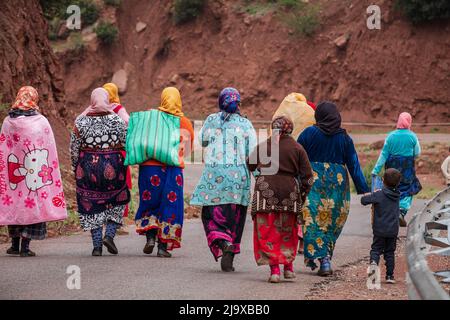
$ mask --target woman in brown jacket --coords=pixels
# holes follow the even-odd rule
[[[255,190],[252,205],[252,215],[254,223],[254,252],[257,265],[270,265],[271,271],[269,282],[276,283],[280,282],[280,264],[284,265],[284,279],[295,279],[293,267],[298,245],[298,220],[301,216],[302,208],[304,202],[313,182],[313,173],[306,152],[290,135],[293,130],[293,123],[287,117],[278,117],[272,123],[273,132],[271,137],[265,142],[258,146],[248,161],[249,170],[253,172],[256,178]],[[266,150],[270,160],[264,165],[260,155],[265,155],[264,150]]]

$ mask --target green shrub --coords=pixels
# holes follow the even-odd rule
[[[49,21],[48,26],[48,38],[53,41],[58,39],[58,35],[59,29],[61,25],[61,19],[58,17],[56,17]]]
[[[397,0],[397,7],[406,14],[407,17],[415,24],[428,21],[443,19],[450,19],[450,0]]]
[[[175,0],[174,5],[174,19],[176,24],[180,24],[188,22],[197,18],[203,11],[204,7],[206,3],[206,0]]]
[[[104,0],[105,5],[116,7],[119,7],[121,3],[121,0]]]
[[[85,43],[81,33],[75,33],[71,38],[71,50],[78,54],[82,52],[83,51],[85,47]]]
[[[95,28],[95,32],[97,36],[101,43],[106,45],[110,45],[116,41],[118,34],[118,30],[116,26],[109,22],[103,21],[98,24],[99,25]]]
[[[294,34],[300,35],[311,36],[313,35],[320,25],[319,10],[319,6],[309,5],[305,6],[300,10],[287,13],[284,16],[286,23],[294,32]]]
[[[93,0],[40,0],[41,7],[47,20],[51,21],[56,18],[63,20],[68,18],[67,9],[71,5],[78,5],[81,10],[81,17],[82,25],[85,26],[91,25],[96,22],[99,16],[99,9]]]

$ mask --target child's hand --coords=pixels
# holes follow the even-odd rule
[[[372,194],[370,191],[369,193],[366,193],[362,195],[364,196],[368,196]]]

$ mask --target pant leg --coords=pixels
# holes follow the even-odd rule
[[[385,243],[384,238],[380,237],[374,235],[370,253],[370,259],[378,265],[379,263],[381,254],[383,254],[385,245],[384,246]]]
[[[400,205],[400,210],[405,217],[406,214],[410,209],[412,205],[413,198],[412,196],[408,196],[401,199],[400,202],[399,207]]]
[[[386,266],[386,276],[392,276],[394,275],[395,263],[395,254],[397,239],[396,237],[392,238],[385,238],[384,257],[385,262]]]
[[[119,226],[120,225],[116,223],[111,221],[108,221],[107,226],[106,224],[105,236],[110,237],[108,238],[114,239],[117,230]]]
[[[103,228],[99,228],[91,230],[91,234],[94,248],[102,248],[103,245],[102,240],[102,236]]]
[[[147,240],[156,239],[158,231],[158,229],[151,229],[146,232],[146,236]]]

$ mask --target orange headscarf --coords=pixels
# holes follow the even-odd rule
[[[25,86],[20,89],[18,93],[14,104],[12,105],[11,109],[19,109],[24,111],[35,110],[39,110],[38,102],[39,100],[39,95],[36,89],[30,86]]]

